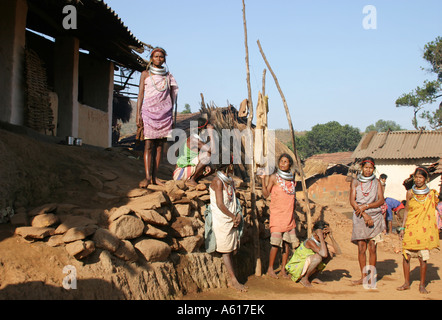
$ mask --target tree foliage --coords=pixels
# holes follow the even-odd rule
[[[432,129],[437,129],[442,128],[442,102],[437,111],[423,110],[424,106],[436,102],[438,98],[442,97],[442,37],[437,37],[435,41],[430,42],[425,45],[424,50],[423,58],[429,63],[431,68],[427,70],[437,75],[437,79],[432,81],[425,80],[423,86],[419,86],[411,92],[401,95],[396,101],[396,107],[410,107],[414,108],[414,115],[412,121],[413,126],[416,130],[421,129],[425,129],[425,126],[420,126],[418,123],[418,115],[420,111],[422,111],[419,116],[421,119],[426,120]]]
[[[186,103],[184,107],[184,110],[180,113],[183,114],[190,114],[191,112],[191,107],[190,105]]]
[[[349,125],[345,125],[343,126],[336,121],[332,121],[325,124],[318,124],[312,127],[311,131],[307,131],[306,135],[295,137],[295,141],[298,152],[301,158],[307,158],[315,154],[340,152],[349,151],[353,151],[357,146],[362,136],[358,128],[355,128]]]
[[[368,125],[365,131],[366,133],[371,131],[384,132],[389,131],[387,130],[394,131],[398,131],[403,130],[400,125],[395,122],[395,121],[379,119],[375,124]]]

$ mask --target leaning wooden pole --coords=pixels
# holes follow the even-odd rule
[[[251,164],[249,167],[249,172],[251,192],[251,213],[255,224],[256,232],[254,239],[255,245],[256,262],[255,271],[256,276],[262,276],[262,269],[260,255],[259,228],[259,221],[257,216],[256,207],[255,175],[254,154],[254,150],[253,146],[254,142],[254,137],[251,130],[251,126],[253,117],[253,108],[251,88],[250,80],[249,57],[248,48],[247,29],[245,9],[245,4],[244,0],[242,0],[243,8],[243,21],[244,27],[245,49],[245,55],[247,76],[248,98],[248,106],[249,112],[247,124],[247,127],[250,134],[249,138],[250,148]],[[247,157],[247,151],[246,154]]]
[[[281,89],[277,78],[265,56],[260,43],[258,39],[257,43],[261,54],[267,66],[274,79],[276,85],[283,101],[284,106],[288,121],[291,133],[291,137],[294,153],[299,170],[301,178],[304,196],[306,202],[307,218],[307,227],[308,237],[310,237],[312,232],[311,212],[309,203],[308,194],[305,181],[305,177],[301,162],[297,150],[295,142],[295,136],[290,114],[286,100],[283,93]]]
[[[178,95],[177,95],[175,100],[174,103],[175,110],[174,111],[174,126],[172,127],[176,128],[177,116],[177,103]]]

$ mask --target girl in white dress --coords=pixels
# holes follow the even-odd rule
[[[218,170],[209,188],[210,194],[210,206],[212,214],[212,227],[216,240],[216,251],[222,254],[224,263],[229,273],[232,286],[240,291],[247,291],[247,287],[239,283],[235,275],[232,260],[232,253],[236,251],[238,247],[239,237],[239,226],[242,218],[241,214],[237,212],[237,204],[233,179],[228,175],[233,169],[233,163]]]

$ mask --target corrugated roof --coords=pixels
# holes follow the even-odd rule
[[[371,132],[364,135],[358,146],[353,153],[352,158],[359,159],[369,156],[375,159],[411,159],[434,158],[442,157],[442,131],[394,131],[390,132],[385,132],[375,133]]]
[[[27,0],[28,4],[27,24],[27,28],[45,34],[54,38],[61,36],[72,36],[80,39],[80,48],[87,50],[96,55],[113,61],[121,65],[131,69],[141,71],[145,69],[145,62],[138,54],[143,52],[144,48],[144,43],[137,39],[119,17],[116,12],[112,9],[102,0],[83,0],[79,1],[67,0]],[[77,26],[73,29],[65,29],[62,24],[63,19],[67,16],[63,13],[63,8],[67,5],[74,5],[76,8],[76,14]]]
[[[126,25],[123,22],[116,12],[103,0],[95,0],[96,2],[101,3],[104,8],[112,15],[113,15],[115,19],[117,19],[118,22],[126,33],[129,38],[133,41],[133,45],[141,49],[143,48],[143,44],[140,40],[136,38]]]

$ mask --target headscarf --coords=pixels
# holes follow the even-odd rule
[[[152,67],[152,58],[155,52],[159,52],[158,51],[163,53],[166,58],[167,55],[166,50],[160,47],[154,47],[150,53],[150,58],[146,68],[146,70],[149,70],[150,68],[151,72],[153,68],[155,69],[157,68]],[[156,73],[154,74],[161,74],[163,75],[167,73],[167,71],[166,69],[162,70],[156,70]]]
[[[150,54],[151,60],[155,52],[159,52],[158,51],[163,53],[166,58],[167,54],[165,50],[166,49],[164,49],[160,47],[157,47],[153,49],[152,50]]]

